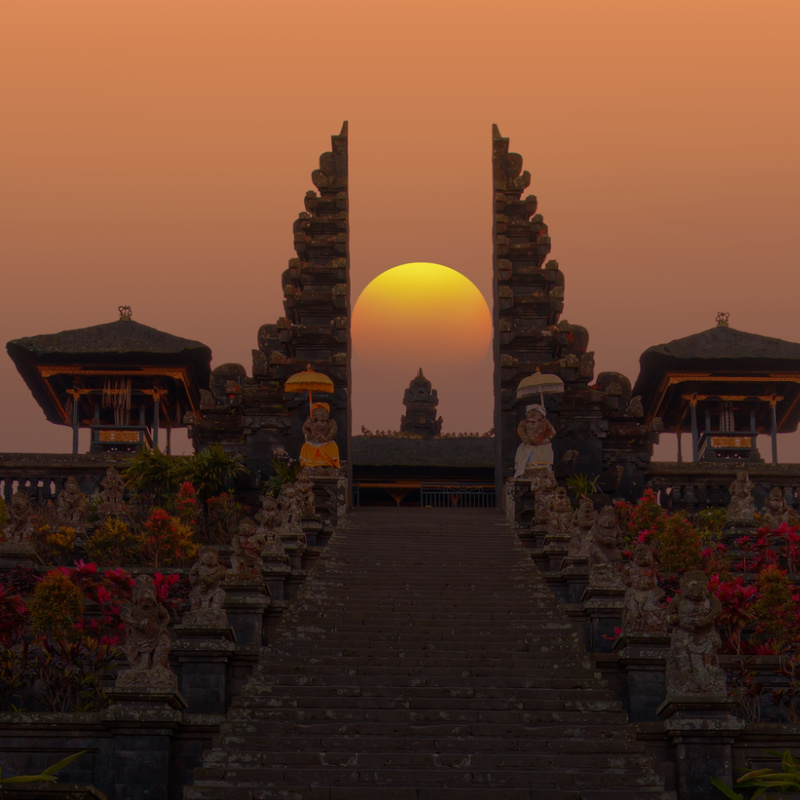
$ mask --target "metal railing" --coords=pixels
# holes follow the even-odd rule
[[[496,492],[494,484],[458,482],[460,483],[420,483],[420,503],[421,507],[448,508],[496,508]]]

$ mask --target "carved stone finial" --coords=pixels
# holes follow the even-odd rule
[[[716,323],[718,327],[728,327],[730,314],[729,312],[718,312],[716,316]]]
[[[131,306],[127,305],[122,305],[118,307],[120,315],[120,321],[130,321],[132,318],[132,310]]]

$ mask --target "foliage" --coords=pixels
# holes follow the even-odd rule
[[[302,464],[297,460],[275,457],[271,462],[274,473],[265,483],[265,491],[274,497],[278,496],[283,485],[287,483],[294,483],[298,478],[302,469]]]
[[[197,554],[197,546],[193,538],[193,530],[176,518],[169,515],[167,511],[161,508],[155,508],[144,526],[144,530],[141,537],[141,549],[147,563],[155,567],[187,563]]]
[[[112,516],[108,516],[96,527],[87,544],[87,554],[91,561],[103,564],[131,564],[138,563],[140,559],[141,542],[138,536],[130,530],[129,525],[122,519]]]
[[[26,609],[19,595],[6,588],[0,594],[0,708],[36,707],[36,703],[52,711],[88,711],[104,707],[108,701],[103,687],[113,677],[117,659],[117,647],[125,634],[120,611],[131,600],[135,579],[122,568],[100,572],[96,564],[79,561],[72,567],[62,566],[46,574],[36,587],[30,610]],[[174,612],[188,592],[188,582],[182,582],[178,575],[166,575],[156,572],[153,580],[159,601]],[[44,608],[44,594],[56,604],[50,609]],[[92,606],[91,616],[81,615],[88,603]],[[71,606],[69,621],[63,611]],[[59,598],[67,598],[58,605]]]
[[[206,502],[208,513],[208,523],[206,535],[207,540],[213,543],[229,545],[238,531],[238,527],[243,511],[243,506],[237,502],[234,495],[228,492],[224,492],[218,496],[209,498]]]
[[[77,532],[75,528],[66,526],[62,526],[54,530],[48,527],[44,533],[43,544],[52,561],[59,563],[68,558],[75,548],[75,543]]]
[[[570,476],[565,479],[565,484],[569,493],[576,500],[582,497],[589,497],[597,493],[598,489],[597,485],[599,476],[592,477],[584,473],[579,473]]]
[[[786,572],[774,564],[769,564],[759,574],[757,580],[758,597],[753,606],[753,613],[756,623],[753,642],[760,645],[769,652],[780,653],[797,640],[797,601]]]
[[[205,500],[232,487],[235,479],[246,471],[240,455],[226,453],[221,445],[215,445],[188,458],[189,467],[183,479],[191,483],[200,499]]]
[[[169,493],[176,491],[186,472],[186,456],[169,456],[157,449],[149,450],[142,448],[135,453],[124,470],[123,475],[130,489],[137,494],[150,494],[157,498]]]
[[[201,510],[197,498],[197,494],[193,484],[185,480],[180,486],[174,501],[174,505],[177,516],[183,524],[193,528],[197,526],[199,517]]]
[[[753,789],[753,792],[747,795],[739,793],[716,777],[712,778],[710,783],[725,796],[733,800],[756,800],[754,798],[775,796],[775,794],[767,794],[768,790],[777,791],[777,797],[783,797],[785,792],[792,792],[800,790],[800,762],[796,761],[788,749],[782,753],[768,749],[767,754],[780,757],[781,761],[781,771],[768,768],[748,771],[736,780],[736,788]]]
[[[53,782],[57,781],[56,773],[67,767],[77,759],[88,751],[83,750],[79,752],[66,757],[48,767],[40,773],[36,775],[25,775],[3,778],[2,775],[2,769],[0,766],[0,784],[10,784],[40,782]]]
[[[31,632],[47,637],[68,639],[75,637],[74,621],[82,616],[84,599],[81,590],[62,572],[56,570],[47,573],[36,588],[34,595],[29,605]]]
[[[742,642],[742,633],[747,625],[751,623],[755,616],[754,599],[758,592],[758,586],[744,584],[743,576],[739,575],[728,581],[721,581],[719,575],[715,575],[709,580],[708,589],[718,597],[722,605],[722,612],[717,621],[725,646],[726,651],[741,654]]]

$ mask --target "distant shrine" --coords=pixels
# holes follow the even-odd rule
[[[401,417],[400,432],[417,435],[423,438],[431,438],[440,435],[443,421],[440,416],[437,420],[438,395],[431,383],[423,374],[421,366],[418,374],[411,382],[404,394],[403,403],[406,408],[406,414]]]

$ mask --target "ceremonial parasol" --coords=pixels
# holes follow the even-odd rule
[[[517,387],[516,396],[519,399],[539,394],[542,407],[544,408],[544,393],[551,394],[563,393],[565,389],[563,381],[559,376],[552,374],[542,374],[538,366],[535,373],[522,379]]]
[[[306,370],[293,374],[287,380],[284,386],[284,391],[300,393],[308,391],[309,401],[309,416],[311,416],[312,396],[312,391],[331,393],[335,390],[332,380],[327,376],[320,372],[312,371],[309,363]]]

